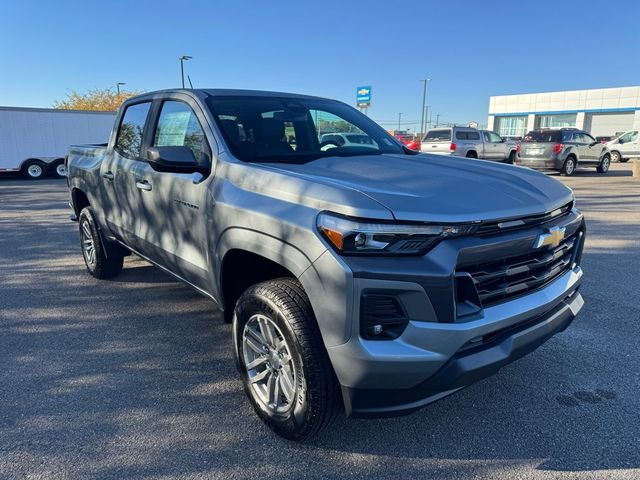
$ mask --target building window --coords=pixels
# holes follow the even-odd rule
[[[576,127],[576,114],[574,113],[572,114],[565,114],[543,115],[536,115],[535,124],[535,128],[542,128],[565,127]]]
[[[527,116],[502,116],[500,117],[496,117],[497,125],[495,129],[502,137],[523,137],[526,133]]]

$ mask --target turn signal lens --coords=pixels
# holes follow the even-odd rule
[[[557,143],[553,145],[553,153],[559,153],[564,149],[564,145],[560,143]]]

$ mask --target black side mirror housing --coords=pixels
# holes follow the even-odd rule
[[[197,172],[204,173],[205,169],[198,163],[191,149],[186,146],[162,146],[160,147],[149,147],[147,150],[147,158],[151,166],[154,170],[162,172],[181,173],[192,173]]]

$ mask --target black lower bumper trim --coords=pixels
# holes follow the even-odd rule
[[[566,329],[575,318],[575,314],[584,303],[580,294],[576,291],[555,308],[541,316],[509,329],[508,335],[499,335],[494,341],[481,347],[459,351],[429,379],[411,389],[356,389],[343,387],[343,395],[348,413],[354,417],[384,417],[408,414],[495,373],[502,367],[520,358],[534,350],[556,334]]]

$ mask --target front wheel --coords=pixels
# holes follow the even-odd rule
[[[600,163],[597,168],[597,172],[600,173],[607,173],[610,167],[611,160],[609,156],[610,155],[605,155],[602,159]]]
[[[101,279],[111,278],[122,271],[124,255],[121,248],[117,245],[104,241],[98,230],[98,227],[91,207],[86,207],[81,212],[79,218],[79,226],[82,252],[86,267],[90,274],[96,278]]]
[[[561,170],[561,174],[565,176],[571,176],[575,171],[576,165],[576,161],[574,157],[570,156],[565,161],[563,165]]]
[[[511,165],[515,164],[516,153],[515,151],[511,151],[509,155],[507,159],[506,158],[506,163],[511,164]]]
[[[23,175],[30,179],[35,180],[43,178],[45,176],[46,170],[45,166],[41,161],[32,160],[27,162],[23,165],[22,170]]]
[[[620,153],[616,151],[612,151],[611,154],[611,161],[616,162],[624,162],[627,160],[623,160],[621,155]]]
[[[333,422],[342,410],[342,406],[338,384],[320,335],[309,301],[300,283],[296,279],[282,278],[253,285],[239,298],[234,312],[233,325],[234,348],[236,361],[246,394],[258,416],[277,434],[288,439],[302,440],[316,434]]]

